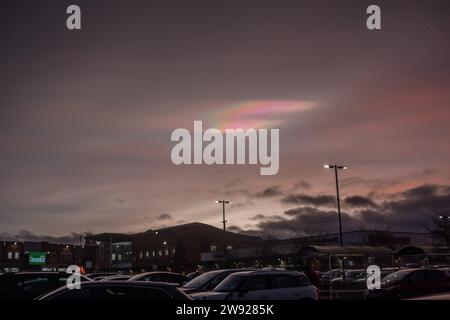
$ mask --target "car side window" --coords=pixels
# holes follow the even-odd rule
[[[209,282],[206,287],[207,290],[211,290],[213,289],[229,275],[227,274],[223,275],[220,275],[216,277]]]
[[[270,289],[269,281],[267,276],[250,276],[245,279],[244,285],[243,283],[243,288],[248,291]]]
[[[144,281],[149,281],[160,282],[164,282],[164,281],[161,277],[160,275],[149,275],[144,278]]]
[[[296,286],[296,284],[293,277],[289,275],[274,275],[276,276],[272,276],[273,286],[274,289],[283,288],[288,288]]]
[[[100,300],[104,297],[101,296],[102,292],[99,288],[94,288],[90,287],[88,288],[84,287],[79,288],[81,289],[69,290],[65,291],[62,293],[54,297],[52,300],[60,301],[71,300]]]
[[[437,281],[442,280],[446,278],[446,276],[444,273],[437,270],[428,270],[424,271],[425,280],[428,281]]]
[[[294,277],[296,286],[301,287],[305,286],[309,286],[311,285],[311,281],[305,276],[304,275],[301,275]]]
[[[161,278],[163,282],[176,283],[181,283],[185,281],[184,278],[181,277],[177,275],[172,275],[168,274],[166,275],[162,275]]]
[[[166,282],[171,283],[178,282],[176,278],[175,280],[175,277],[171,275],[167,274],[164,274],[159,277],[161,282]]]
[[[406,280],[409,282],[416,283],[423,282],[424,278],[423,272],[421,271],[414,271],[406,277]]]

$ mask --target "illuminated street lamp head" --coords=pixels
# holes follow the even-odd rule
[[[440,214],[439,219],[443,219],[443,216],[441,215]]]
[[[231,201],[223,200],[216,200],[215,203],[220,203],[231,204]]]
[[[327,164],[323,166],[324,168],[331,169],[340,169],[347,170],[348,168],[347,166],[339,165],[329,165]]]
[[[167,245],[167,242],[165,241],[164,240],[163,245]]]

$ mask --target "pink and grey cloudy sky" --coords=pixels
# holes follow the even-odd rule
[[[332,232],[337,230],[334,176],[322,164],[338,162],[351,167],[340,175],[344,230],[362,227],[423,231],[422,225],[436,212],[450,209],[450,41],[449,2],[409,0],[377,1],[382,10],[382,31],[368,31],[365,27],[367,1],[198,1],[92,1],[4,1],[0,6],[1,71],[0,76],[0,236],[31,238],[41,235],[63,236],[86,230],[130,232],[194,221],[220,226],[221,210],[213,200],[224,198],[234,202],[227,210],[232,230],[261,230],[281,235],[314,227]],[[174,166],[170,158],[172,130],[182,127],[192,130],[193,120],[203,120],[205,125],[222,129],[243,126],[280,128],[280,170],[276,176],[259,176],[259,166]],[[65,27],[65,8],[74,2],[81,6],[82,31],[68,31]]]

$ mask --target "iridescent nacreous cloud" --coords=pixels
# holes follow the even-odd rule
[[[225,106],[207,114],[206,121],[212,126],[221,130],[242,128],[240,129],[257,128],[271,128],[278,127],[287,121],[286,115],[293,113],[306,111],[311,109],[318,104],[310,101],[296,100],[248,100],[229,104]]]

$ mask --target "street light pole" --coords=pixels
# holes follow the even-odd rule
[[[226,220],[225,211],[225,205],[227,204],[231,204],[231,201],[225,200],[216,200],[215,202],[223,205],[222,206],[223,212],[222,210],[223,216],[223,221],[222,219],[223,227],[223,231],[226,231],[226,222],[229,222]]]
[[[346,170],[349,167],[341,165],[335,165],[337,164],[334,165],[324,165],[325,168],[334,169],[335,173],[336,192],[337,196],[338,217],[339,221],[339,226],[340,242],[340,246],[343,246],[343,242],[342,223],[340,205],[339,185],[338,180],[338,169]]]
[[[448,222],[450,218],[450,216],[444,216],[440,215],[439,218],[439,219],[443,220],[444,224],[444,235],[446,243],[446,246],[449,247],[450,241],[449,237]]]
[[[223,230],[226,231],[226,226],[225,211],[225,201],[222,201],[223,211],[223,222],[222,220],[223,224]]]
[[[227,256],[226,239],[226,221],[227,223],[225,212],[225,205],[231,203],[231,201],[225,200],[217,200],[214,202],[221,204],[222,204],[222,208],[223,220],[222,219],[223,227],[223,232],[224,230],[223,239],[223,247],[224,255],[224,259],[225,261]]]
[[[338,170],[337,166],[334,166],[335,172],[336,189],[337,195],[338,216],[339,220],[339,224],[340,240],[340,246],[343,246],[343,242],[342,225],[341,217],[340,204],[339,188],[338,177]]]

